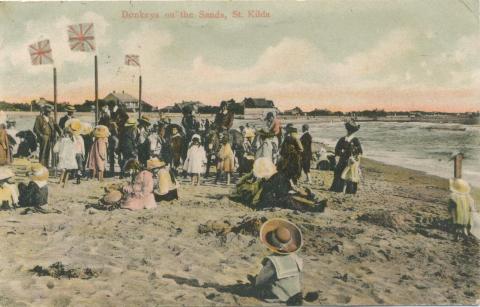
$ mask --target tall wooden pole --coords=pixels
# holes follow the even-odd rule
[[[94,59],[95,69],[95,125],[97,125],[99,118],[99,113],[98,94],[98,67],[97,60],[97,56],[96,54]]]
[[[454,178],[462,178],[462,161],[464,158],[463,154],[461,153],[460,153],[454,156]]]
[[[138,108],[139,106],[138,114],[139,118],[141,117],[142,101],[142,77],[140,74],[139,79],[139,103]]]
[[[54,122],[57,123],[57,80],[56,69],[54,66],[53,70],[53,74],[54,92]]]

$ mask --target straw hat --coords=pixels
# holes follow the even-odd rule
[[[74,106],[69,105],[67,106],[66,106],[65,110],[68,112],[75,112],[76,110]]]
[[[466,181],[462,179],[457,178],[453,179],[450,179],[449,182],[450,191],[457,193],[463,194],[467,194],[470,192],[471,188],[467,181]]]
[[[10,169],[6,167],[1,167],[0,170],[0,180],[3,180],[14,177],[15,176],[14,172]]]
[[[80,120],[75,118],[71,118],[73,119],[68,120],[65,126],[70,128],[68,129],[70,129],[72,133],[77,135],[81,133],[82,128],[82,124]]]
[[[108,127],[107,127],[103,125],[99,125],[95,127],[94,137],[95,136],[97,138],[107,138],[109,135],[110,134],[109,131]]]
[[[249,137],[254,138],[255,136],[255,132],[251,129],[248,128],[244,130],[244,137],[247,138],[251,138]]]
[[[271,250],[279,254],[287,254],[292,253],[296,251],[302,247],[303,243],[302,233],[298,227],[294,224],[286,220],[278,218],[272,218],[274,219],[267,220],[262,226],[260,230],[260,238],[261,242],[267,246]]]
[[[128,118],[128,119],[125,124],[125,127],[132,126],[136,126],[137,122],[134,118]]]
[[[117,190],[113,190],[109,192],[108,192],[102,199],[105,204],[114,204],[118,202],[122,199],[122,195],[123,196],[121,192]]]
[[[148,116],[144,115],[142,115],[141,118],[138,119],[139,124],[141,122],[142,122],[146,124],[147,125],[151,125],[150,118]]]
[[[91,124],[86,122],[82,122],[81,125],[80,134],[84,135],[88,135],[89,134],[94,130]]]
[[[266,157],[256,159],[253,166],[253,173],[255,177],[268,179],[269,178],[277,172],[276,166],[274,164],[271,159],[270,159]]]
[[[49,172],[48,169],[41,164],[39,163],[33,163],[30,167],[29,171],[30,175],[30,178],[33,180],[39,181],[43,181],[47,180],[49,176]]]
[[[150,170],[157,169],[155,168],[160,168],[166,165],[166,163],[165,162],[160,160],[156,158],[151,159],[147,160],[147,169]]]

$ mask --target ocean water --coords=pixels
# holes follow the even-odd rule
[[[363,122],[360,129],[356,134],[362,144],[365,157],[385,163],[422,171],[431,174],[447,178],[453,177],[453,163],[450,159],[453,153],[462,152],[465,156],[463,163],[463,177],[474,186],[480,187],[480,126],[449,124],[415,123]],[[321,142],[333,147],[339,138],[345,135],[345,130],[342,122],[336,121],[332,122],[323,120],[318,122],[309,121],[310,130],[314,141]],[[11,113],[8,117],[17,120],[17,130],[32,129],[34,121],[34,114]],[[259,121],[235,120],[234,128],[249,122],[259,126],[263,124]],[[94,118],[93,114],[82,114],[78,117],[83,121],[93,122]],[[465,128],[465,131],[428,129],[433,127],[452,128]],[[301,130],[301,121],[296,120],[294,126]],[[172,122],[178,122],[180,117],[172,117]],[[283,124],[289,122],[284,120]]]

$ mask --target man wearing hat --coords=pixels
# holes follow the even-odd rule
[[[71,119],[74,118],[75,107],[70,105],[69,105],[65,108],[67,112],[67,114],[62,117],[59,121],[59,125],[62,130],[63,131],[65,127],[66,122]]]
[[[138,119],[138,126],[137,131],[138,135],[137,138],[138,160],[142,166],[146,166],[146,162],[150,157],[150,143],[148,137],[149,132],[148,129],[151,124],[149,116],[143,115]]]
[[[299,228],[294,224],[286,220],[277,218],[273,218],[265,222],[260,229],[260,241],[269,249],[274,253],[262,260],[263,267],[259,273],[255,278],[254,283],[255,289],[261,298],[268,302],[275,303],[285,303],[288,305],[299,305],[303,302],[302,295],[302,290],[301,277],[303,269],[303,260],[295,253],[302,247],[303,241],[302,234]]]
[[[33,129],[34,133],[35,133],[40,144],[39,153],[39,162],[47,168],[49,163],[50,153],[52,148],[55,137],[55,133],[61,134],[61,130],[59,128],[55,123],[51,116],[52,107],[46,103],[41,110],[41,114],[36,117],[35,123]]]

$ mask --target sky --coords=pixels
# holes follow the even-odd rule
[[[480,59],[479,0],[391,0],[385,1],[339,1],[225,2],[95,2],[56,3],[34,2],[0,3],[0,100],[12,102],[27,102],[42,97],[53,101],[52,65],[32,65],[27,46],[42,39],[50,39],[58,81],[58,100],[77,104],[94,98],[94,54],[98,55],[99,83],[99,99],[115,89],[138,96],[138,75],[143,75],[142,99],[154,105],[164,106],[185,100],[198,100],[207,104],[218,105],[221,100],[234,99],[240,102],[245,97],[271,98],[282,111],[298,106],[307,111],[316,108],[345,111],[369,109],[465,112],[480,110]],[[94,22],[96,52],[74,52],[69,49],[66,26],[85,22]],[[125,54],[140,54],[141,68],[123,65]],[[200,18],[201,13],[223,13],[226,18]],[[269,17],[248,17],[248,11],[262,12]],[[193,18],[180,18],[180,12],[194,13]],[[233,17],[234,11],[239,12],[243,17]]]

